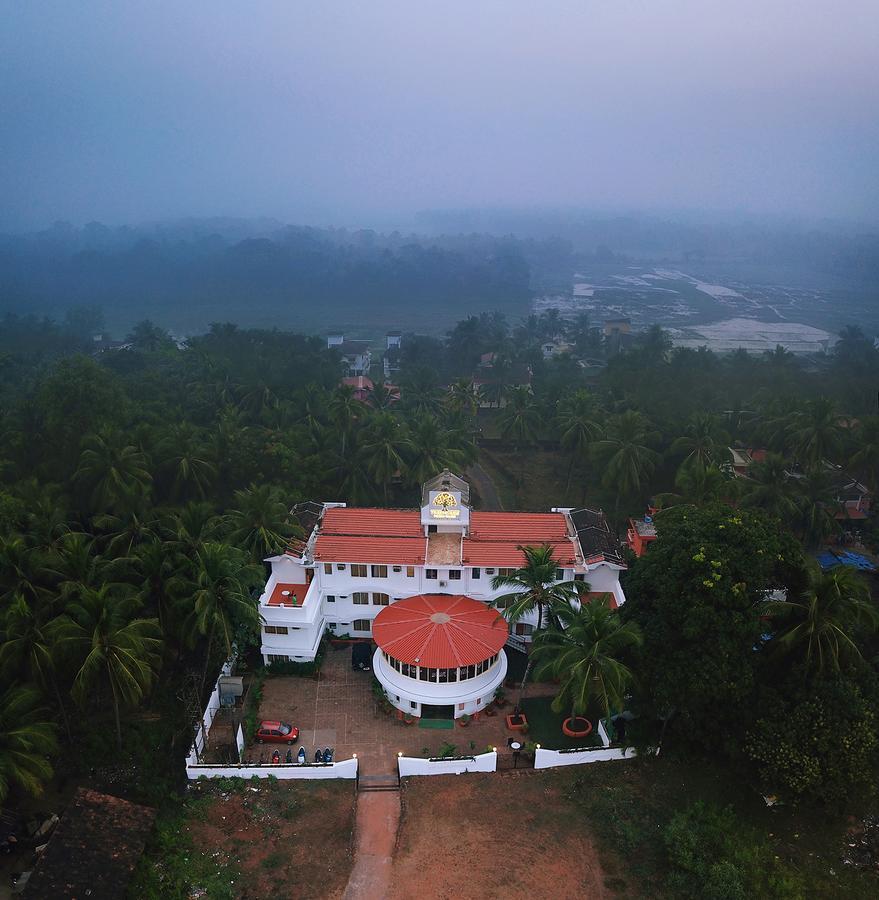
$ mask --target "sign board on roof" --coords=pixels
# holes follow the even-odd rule
[[[466,525],[469,521],[469,509],[462,501],[461,491],[437,490],[429,492],[427,505],[422,509],[422,524],[432,523],[439,524],[445,523],[457,525],[461,524]]]

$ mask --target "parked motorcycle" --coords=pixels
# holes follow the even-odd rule
[[[325,763],[333,763],[333,755],[334,749],[328,747],[323,750],[322,761]]]
[[[293,763],[293,755],[292,748],[288,748],[286,752],[285,761],[288,765],[289,764]]]
[[[307,758],[305,748],[300,746],[297,756],[297,760],[300,765],[305,764]]]

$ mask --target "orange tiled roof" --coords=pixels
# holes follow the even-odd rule
[[[397,536],[423,536],[419,510],[401,509],[332,507],[325,511],[321,527],[321,534],[348,535]]]
[[[521,567],[525,561],[522,546],[548,544],[552,548],[554,557],[561,566],[572,566],[576,562],[573,542],[569,540],[565,541],[526,540],[520,541],[482,541],[467,539],[463,540],[463,564],[469,566]]]
[[[507,623],[496,610],[466,596],[429,594],[415,596],[394,603],[382,609],[373,622],[373,636],[378,646],[394,658],[406,663],[432,667],[446,668],[476,664],[492,657],[504,646],[508,633]]]
[[[320,535],[315,543],[314,556],[316,560],[339,562],[420,565],[424,563],[426,541],[424,537],[401,537],[334,535]]]

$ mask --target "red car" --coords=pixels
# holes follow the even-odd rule
[[[257,743],[262,744],[268,742],[284,743],[291,745],[297,741],[299,736],[299,729],[291,724],[279,721],[270,721],[262,721],[256,732],[256,739]]]

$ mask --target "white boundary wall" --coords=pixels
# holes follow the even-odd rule
[[[434,758],[428,759],[402,756],[398,757],[398,768],[400,777],[419,775],[432,775],[461,774],[467,772],[495,772],[497,767],[497,753],[492,751],[474,756],[445,759],[441,758]]]
[[[597,747],[576,751],[557,751],[540,748],[535,751],[535,769],[541,769],[562,766],[578,765],[599,762],[634,758],[637,754],[633,748],[621,748]]]
[[[188,762],[186,768],[188,779],[195,780],[203,776],[209,778],[226,778],[239,777],[247,779],[254,777],[263,778],[274,777],[280,780],[356,779],[358,771],[358,759],[352,758],[333,763],[317,765],[291,763],[252,765],[206,765]]]

